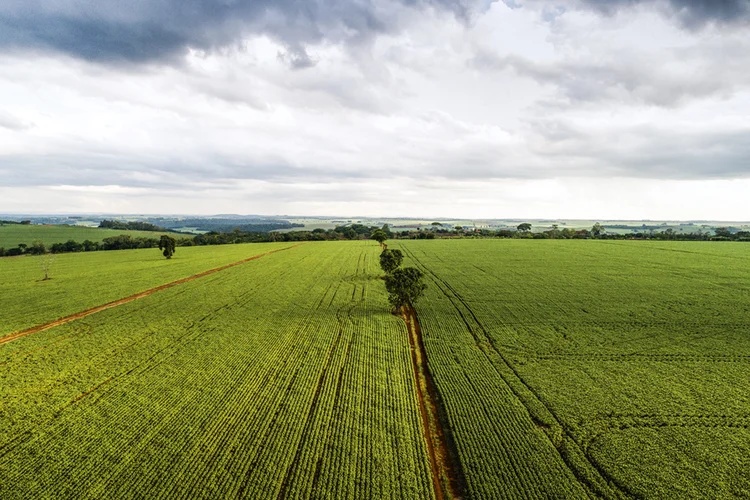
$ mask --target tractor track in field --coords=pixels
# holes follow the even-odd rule
[[[414,260],[418,267],[424,270],[426,275],[432,276],[432,281],[452,304],[462,319],[468,330],[474,338],[479,349],[487,358],[492,367],[495,363],[470,325],[468,319],[461,310],[458,304],[464,307],[479,329],[486,340],[485,344],[512,373],[518,382],[541,404],[558,425],[562,431],[582,453],[587,463],[604,482],[615,487],[617,495],[632,498],[639,498],[623,484],[617,481],[586,454],[580,442],[576,440],[570,431],[549,405],[540,395],[520,374],[517,370],[495,345],[484,326],[464,298],[444,279],[440,277],[428,267],[412,252],[404,249],[406,255]],[[610,496],[585,477],[576,465],[572,463],[568,455],[552,442],[551,438],[547,435],[548,439],[563,461],[579,482],[597,496],[603,498],[609,498]],[[508,386],[528,412],[530,417],[535,421],[534,413],[527,405],[517,390],[495,366],[495,369],[500,377]],[[454,302],[454,298],[458,303]]]
[[[428,367],[426,350],[424,346],[420,325],[414,308],[410,304],[403,307],[402,316],[407,326],[410,347],[420,412],[424,430],[424,437],[429,454],[433,483],[437,500],[465,498],[466,481],[450,428],[446,420],[445,411],[440,406],[440,399]]]
[[[238,261],[164,284],[153,288],[148,289],[127,297],[123,298],[101,305],[40,325],[36,326],[0,337],[0,345],[5,344],[26,336],[37,333],[86,317],[101,311],[122,305],[148,296],[154,293],[222,271],[263,257],[268,255],[300,246],[305,243],[297,243],[299,244],[273,250]]]

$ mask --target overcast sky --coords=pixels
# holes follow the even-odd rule
[[[0,212],[225,213],[505,218],[577,218],[750,220],[750,0],[502,0],[305,0],[1,0],[0,5]]]

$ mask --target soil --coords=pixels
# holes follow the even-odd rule
[[[444,413],[440,407],[440,400],[427,364],[427,356],[422,337],[421,329],[415,310],[410,304],[402,308],[402,317],[407,325],[421,418],[423,422],[424,436],[430,459],[433,482],[437,500],[451,499],[460,499],[464,497],[465,485],[465,480],[455,447],[452,443],[451,434]]]

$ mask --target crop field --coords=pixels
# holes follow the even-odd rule
[[[282,243],[270,243],[196,247],[179,247],[171,260],[166,260],[158,249],[126,250],[99,252],[58,254],[51,266],[50,275],[52,279],[43,282],[44,275],[40,265],[42,261],[42,256],[0,257],[0,336],[47,322],[154,287],[235,262],[239,260],[289,246]]]
[[[471,495],[478,498],[536,498],[592,495],[609,498],[750,498],[750,248],[741,244],[640,242],[460,240],[412,242],[397,246],[429,276],[427,296],[416,304],[430,366],[445,407]]]
[[[48,246],[57,243],[64,243],[71,239],[80,243],[86,240],[100,242],[105,238],[118,236],[124,234],[130,235],[131,237],[158,238],[164,233],[148,231],[141,231],[119,230],[78,226],[56,225],[40,225],[0,224],[0,247],[8,249],[23,244],[29,245],[33,242],[40,241]]]
[[[176,498],[358,498],[430,498],[434,496],[416,398],[404,322],[389,313],[376,262],[376,244],[368,243],[303,245],[279,252],[0,346],[0,498],[80,498],[105,497]],[[246,252],[257,247],[242,245]]]
[[[391,314],[378,263],[379,246],[373,241],[254,244],[180,248],[170,261],[154,249],[59,255],[49,281],[40,281],[39,257],[0,258],[0,498],[448,498],[451,491],[465,498],[750,498],[750,247],[742,243],[549,240],[469,240],[389,241],[389,247],[405,251],[405,265],[422,268],[429,289],[416,305],[418,328]],[[447,450],[436,450],[425,408],[435,406]],[[452,491],[435,468],[436,453],[453,456],[447,475],[458,485]],[[15,333],[66,317],[71,320],[3,343]],[[130,297],[101,311],[90,308]]]

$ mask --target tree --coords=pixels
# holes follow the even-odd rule
[[[380,229],[374,230],[371,234],[370,238],[376,241],[383,247],[384,243],[388,238],[388,237],[385,232]]]
[[[47,251],[46,247],[43,242],[39,241],[34,241],[31,246],[27,248],[27,253],[34,255],[41,255],[46,253]]]
[[[386,249],[381,252],[380,259],[380,265],[384,272],[391,273],[397,269],[401,264],[403,260],[403,254],[400,250],[396,249],[392,250]]]
[[[159,248],[167,259],[171,259],[172,255],[174,254],[176,245],[176,241],[173,237],[166,235],[162,235],[159,242]]]
[[[530,223],[529,223],[523,222],[525,223],[522,223],[517,226],[517,230],[523,232],[527,232],[531,230],[532,226]]]
[[[726,227],[717,227],[714,232],[716,236],[730,238],[732,235],[731,231]]]
[[[43,282],[50,279],[49,274],[51,267],[58,255],[50,254],[41,254],[40,261],[41,267],[44,274]]]
[[[414,305],[418,299],[422,296],[427,286],[422,281],[423,273],[417,269],[412,267],[397,269],[385,277],[385,285],[389,295],[389,301],[394,308],[394,313],[399,313],[404,305]]]
[[[591,233],[596,237],[600,236],[604,231],[604,227],[598,222],[592,226]]]

